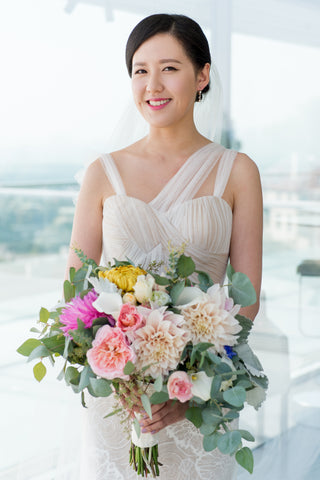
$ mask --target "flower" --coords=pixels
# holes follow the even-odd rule
[[[128,303],[134,305],[138,304],[136,298],[133,293],[128,292],[124,294],[122,298],[123,302],[124,303]]]
[[[147,275],[140,275],[137,277],[137,281],[133,288],[134,290],[134,294],[139,303],[146,303],[150,301],[152,294],[152,289],[155,282],[154,278],[149,274]]]
[[[108,280],[108,278],[101,276],[98,277],[100,278],[92,277],[93,276],[89,277],[89,281],[93,286],[95,290],[99,295],[103,292],[112,293],[117,293],[118,289],[116,285]]]
[[[137,355],[137,360],[136,364],[137,368],[142,368],[148,365],[151,365],[145,372],[155,378],[160,375],[167,375],[170,370],[174,370],[179,362],[181,354],[185,346],[189,339],[188,333],[182,328],[178,326],[184,321],[181,315],[170,312],[166,312],[164,307],[157,309],[148,309],[141,307],[137,307],[138,311],[142,308],[144,312],[145,322],[145,326],[135,331],[135,337],[132,345]]]
[[[121,308],[123,304],[121,295],[118,293],[114,293],[102,292],[97,299],[93,302],[93,306],[100,312],[104,312],[105,314],[109,314],[116,318],[118,317]]]
[[[198,371],[200,372],[193,373],[190,375],[190,379],[192,384],[191,390],[193,395],[205,401],[209,400],[211,398],[210,396],[211,386],[213,378],[214,377],[208,377],[204,371]]]
[[[232,357],[237,355],[237,353],[233,351],[232,347],[225,345],[224,347],[226,354],[229,359],[232,359]]]
[[[147,274],[144,270],[138,267],[131,265],[123,265],[121,266],[115,267],[109,270],[103,271],[99,271],[99,277],[106,278],[111,282],[117,285],[117,287],[126,292],[132,291],[134,286],[136,283],[138,276]]]
[[[143,318],[141,314],[137,310],[135,306],[128,303],[122,305],[118,318],[117,322],[117,326],[124,332],[131,331],[135,330],[141,326],[143,322]]]
[[[122,331],[118,327],[113,328],[108,325],[105,325],[99,329],[92,343],[92,348],[87,351],[87,357],[89,365],[95,374],[101,377],[108,379],[120,378],[125,380],[129,380],[129,376],[123,373],[123,369],[128,361],[135,362],[135,354],[131,348],[127,343],[126,339]]]
[[[192,384],[186,372],[182,371],[174,371],[170,376],[168,380],[167,386],[170,400],[171,399],[177,398],[180,402],[184,403],[192,398],[193,394],[191,390]]]
[[[159,307],[165,306],[167,304],[172,300],[167,292],[157,290],[152,292],[151,301],[153,303]]]
[[[194,344],[201,342],[209,342],[214,344],[214,348],[217,353],[225,353],[224,345],[232,346],[237,343],[237,335],[242,329],[238,321],[233,315],[237,314],[241,305],[235,305],[230,312],[225,309],[225,294],[223,288],[218,285],[214,285],[208,289],[207,293],[202,295],[199,302],[195,299],[188,304],[179,306],[184,317],[185,323],[185,327],[190,331],[191,339]]]
[[[78,328],[77,320],[80,319],[84,324],[85,328],[90,328],[94,319],[106,316],[100,313],[93,305],[97,298],[97,294],[93,289],[82,298],[79,295],[73,298],[62,310],[60,317],[60,322],[66,326],[61,327],[61,329],[67,337],[69,330],[73,330]]]

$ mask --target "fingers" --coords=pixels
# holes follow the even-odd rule
[[[145,416],[140,422],[141,427],[143,433],[156,433],[167,426],[181,420],[184,416],[185,408],[178,402],[173,402],[169,401],[161,404],[161,408],[154,412],[151,419]]]

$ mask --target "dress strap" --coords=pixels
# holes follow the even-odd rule
[[[116,195],[124,195],[126,194],[124,186],[121,178],[117,168],[111,155],[109,154],[100,154],[100,160],[102,165],[111,185]]]
[[[222,197],[229,179],[232,167],[236,156],[238,152],[234,150],[225,149],[219,161],[215,184],[213,195],[216,197]]]

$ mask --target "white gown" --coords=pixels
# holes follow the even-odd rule
[[[121,178],[111,155],[101,155],[101,163],[116,194],[105,200],[103,215],[103,246],[102,263],[112,262],[114,258],[123,259],[127,257],[136,264],[146,268],[152,261],[165,261],[168,254],[168,242],[178,247],[185,241],[186,244],[185,254],[192,256],[198,269],[208,272],[215,282],[223,283],[228,259],[232,226],[232,212],[228,203],[222,198],[237,152],[226,149],[218,144],[212,143],[203,147],[192,155],[188,159],[157,196],[149,203],[127,196]],[[139,478],[128,464],[129,441],[117,416],[102,419],[111,410],[114,400],[110,397],[98,399],[89,398],[84,435],[85,441],[82,451],[80,480],[131,480]],[[207,454],[202,447],[202,436],[188,420],[183,420],[160,431],[159,460],[163,465],[160,469],[160,480],[230,480],[236,477],[236,466],[234,458],[224,455],[217,449]],[[219,161],[212,195],[194,198],[217,162]]]

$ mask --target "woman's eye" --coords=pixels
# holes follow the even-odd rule
[[[143,74],[147,72],[145,71],[147,70],[141,69],[138,70],[134,73],[136,74],[140,75],[138,74]]]
[[[177,69],[175,67],[171,66],[168,66],[163,69],[166,71],[176,71]]]

